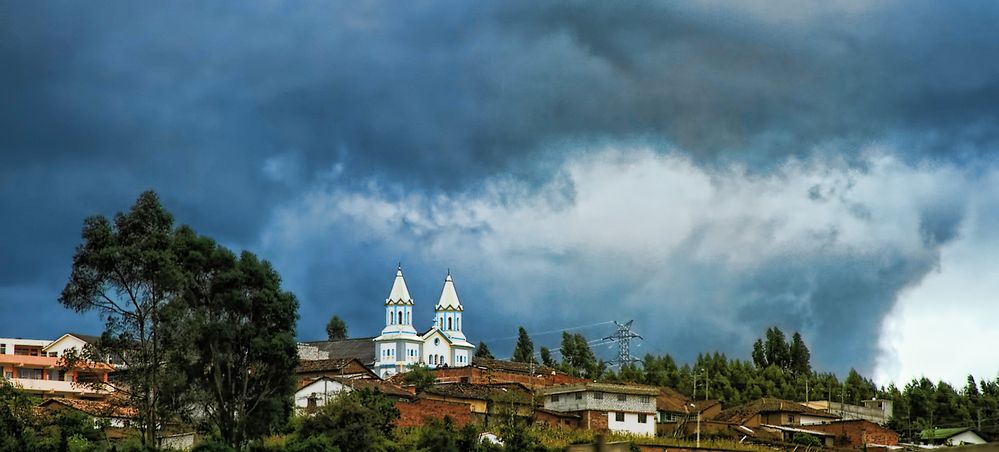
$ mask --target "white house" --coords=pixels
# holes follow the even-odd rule
[[[447,273],[440,298],[435,308],[434,326],[422,333],[418,333],[413,325],[413,320],[415,303],[410,294],[400,266],[397,271],[389,296],[385,301],[385,326],[379,336],[373,339],[375,346],[375,370],[382,379],[406,371],[410,366],[420,364],[434,368],[439,367],[453,367],[470,365],[474,345],[468,342],[463,332],[462,318],[463,308],[457,294],[450,271]]]
[[[612,384],[605,383],[583,383],[545,387],[541,392],[545,409],[563,413],[571,413],[579,415],[581,420],[580,428],[599,430],[606,428],[612,431],[631,433],[646,436],[654,436],[656,431],[656,398],[659,394],[659,389],[647,386]]]
[[[373,389],[396,399],[411,398],[413,394],[399,387],[380,380],[340,377],[320,376],[302,381],[297,390],[294,397],[294,402],[296,410],[309,410],[324,406],[332,399],[356,389],[367,388]]]

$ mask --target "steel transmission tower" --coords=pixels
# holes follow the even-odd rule
[[[630,343],[632,338],[645,339],[630,329],[634,320],[630,320],[623,324],[613,321],[617,329],[616,333],[603,339],[618,342],[618,357],[616,362],[619,367],[628,364],[639,361],[640,360],[630,355]]]

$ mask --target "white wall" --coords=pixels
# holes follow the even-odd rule
[[[638,413],[624,413],[624,421],[620,422],[615,419],[618,412],[608,412],[608,428],[613,431],[627,432],[647,436],[655,436],[655,414],[646,414],[646,423],[640,423]]]
[[[957,446],[963,444],[984,444],[985,442],[980,436],[971,431],[966,431],[952,437],[949,442],[953,445]]]
[[[448,366],[453,366],[451,359],[451,353],[449,345],[446,339],[437,334],[429,336],[424,344],[423,349],[423,359],[424,363],[432,367],[437,367],[443,364],[439,361],[433,364],[430,358],[431,355],[442,355]],[[435,339],[440,338],[439,345],[434,345]]]
[[[318,398],[316,406],[324,406],[327,399],[334,397],[342,391],[350,391],[350,388],[338,382],[330,380],[321,379],[296,391],[294,400],[296,408],[304,409],[308,407],[308,401],[310,397],[314,396]]]
[[[86,342],[74,336],[69,335],[62,338],[56,342],[49,344],[48,348],[44,351],[48,353],[56,352],[59,357],[64,356],[66,351],[74,348],[78,351],[82,351],[86,345]]]

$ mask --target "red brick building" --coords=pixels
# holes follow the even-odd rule
[[[869,446],[898,446],[899,436],[896,432],[869,421],[861,419],[833,421],[828,423],[811,425],[807,426],[808,429],[829,433],[835,435],[834,444],[837,447],[862,449]]]
[[[511,383],[520,383],[532,389],[554,385],[582,383],[590,380],[574,377],[554,369],[536,364],[532,364],[481,358],[475,357],[470,366],[456,367],[446,367],[434,369],[433,371],[438,383],[459,383],[482,384]]]
[[[446,416],[451,418],[457,425],[462,426],[469,424],[473,421],[472,413],[469,405],[465,403],[436,400],[421,397],[410,400],[400,400],[395,403],[395,407],[400,410],[400,417],[396,422],[397,427],[416,427],[421,426],[429,419],[442,419]]]

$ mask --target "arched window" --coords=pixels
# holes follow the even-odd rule
[[[403,324],[403,313],[404,312],[400,311],[398,313],[398,322],[399,324]]]
[[[406,313],[406,322],[405,322],[407,325],[411,323],[410,316],[410,312],[407,308]]]
[[[390,322],[391,324],[395,324],[395,322],[394,309],[393,311],[389,313],[390,318]]]
[[[447,318],[447,330],[451,330],[452,328],[452,320],[449,316],[449,318]]]
[[[436,364],[436,355],[431,355],[431,360],[430,358],[431,364]]]
[[[439,364],[445,364],[445,359],[443,355],[440,355],[438,359]]]
[[[460,321],[460,317],[459,317],[457,318],[456,319],[456,329],[460,331],[461,329]]]

